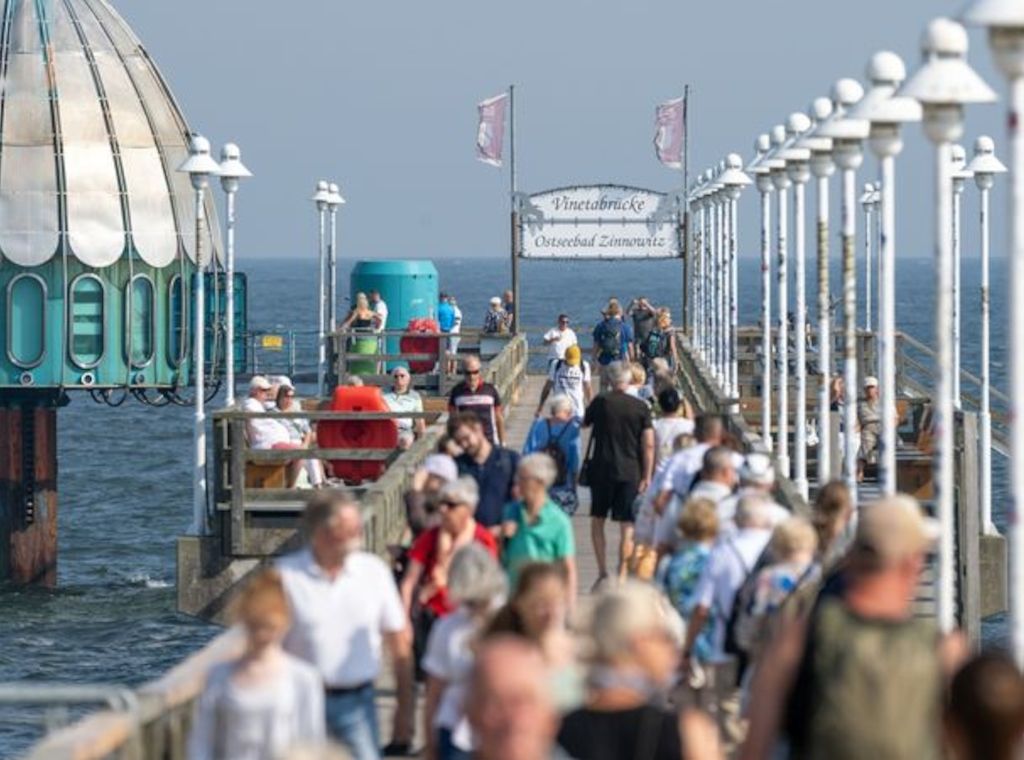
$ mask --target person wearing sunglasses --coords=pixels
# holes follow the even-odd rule
[[[463,360],[462,369],[463,381],[457,384],[449,394],[449,417],[461,412],[474,412],[480,419],[486,436],[493,444],[502,445],[506,438],[502,404],[500,394],[493,385],[483,380],[481,360],[478,356],[470,355]]]
[[[556,327],[549,330],[543,335],[543,343],[548,346],[548,371],[561,360],[565,359],[566,351],[570,346],[577,345],[578,341],[576,333],[570,326],[570,320],[568,315],[563,313],[558,316],[558,322]]]
[[[383,394],[383,399],[392,412],[402,412],[419,413],[423,411],[423,403],[420,394],[412,389],[411,376],[408,368],[404,366],[398,366],[393,369],[391,373],[394,382],[392,388]],[[425,431],[425,419],[406,417],[395,419],[399,434],[398,445],[400,449],[407,449],[411,446],[415,439],[420,437]]]

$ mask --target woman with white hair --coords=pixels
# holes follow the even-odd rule
[[[505,600],[507,589],[504,573],[494,558],[482,545],[470,544],[457,551],[452,560],[448,577],[448,597],[459,605],[457,609],[438,623],[430,635],[423,661],[423,668],[427,675],[424,712],[424,732],[427,760],[467,760],[474,747],[464,708],[468,680],[472,667],[476,640],[483,630],[492,614]]]
[[[554,483],[549,490],[550,497],[570,516],[578,509],[577,481],[580,463],[580,422],[575,416],[573,401],[566,395],[559,394],[552,397],[547,403],[547,414],[542,418],[535,420],[530,430],[523,448],[523,454],[541,452],[550,456],[555,463],[558,472]]]
[[[443,486],[439,492],[438,507],[441,517],[440,525],[422,533],[411,546],[408,556],[408,565],[400,587],[401,599],[414,627],[414,648],[417,655],[421,652],[435,621],[454,611],[454,606],[448,596],[448,574],[455,553],[466,545],[479,544],[497,560],[498,548],[494,536],[473,518],[479,499],[479,491],[475,480],[465,475]]]
[[[588,680],[589,690],[585,706],[565,716],[559,736],[559,745],[572,757],[600,760],[607,758],[645,758],[649,760],[679,760],[683,755],[678,715],[656,704],[667,694],[678,668],[683,632],[682,622],[663,595],[651,585],[634,581],[628,581],[601,593],[595,602],[588,628],[592,651]]]
[[[564,565],[568,580],[568,597],[570,606],[575,602],[577,582],[576,554],[572,524],[569,518],[549,496],[548,492],[557,477],[557,468],[551,457],[543,453],[534,453],[521,458],[516,475],[516,483],[521,499],[506,506],[502,522],[502,534],[506,540],[502,557],[511,585],[516,585],[519,569],[528,562],[559,562]]]

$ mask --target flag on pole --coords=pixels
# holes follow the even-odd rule
[[[686,110],[686,98],[679,98],[658,105],[656,109],[656,133],[654,139],[654,144],[658,160],[665,165],[674,169],[683,169],[683,156]]]
[[[508,98],[508,92],[488,99],[478,104],[479,122],[477,136],[477,156],[479,160],[497,167],[502,166],[502,154],[504,138],[506,109]]]

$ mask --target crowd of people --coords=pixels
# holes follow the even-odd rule
[[[599,394],[566,314],[543,338],[549,349],[548,378],[522,451],[510,449],[500,395],[483,377],[478,356],[462,358],[462,379],[450,394],[448,431],[412,477],[405,499],[407,531],[389,563],[361,549],[363,509],[342,491],[315,492],[304,514],[305,547],[255,574],[236,599],[235,615],[248,642],[241,658],[213,668],[198,706],[190,744],[194,758],[284,758],[292,746],[319,747],[329,740],[357,759],[418,754],[433,760],[476,757],[487,760],[799,758],[1009,760],[1024,751],[1024,677],[1010,658],[994,652],[972,653],[959,634],[940,635],[932,620],[914,615],[914,599],[938,530],[916,501],[901,494],[858,509],[843,482],[821,487],[807,515],[796,515],[776,500],[775,465],[765,453],[745,452],[722,416],[695,413],[661,364],[636,362],[638,348],[667,322],[642,298],[624,312],[613,299],[594,330],[593,363],[603,371]],[[590,488],[589,528],[598,574],[592,587],[581,590],[573,518],[580,506],[580,486]],[[377,685],[389,679],[396,701],[388,745],[381,747]],[[606,534],[608,520],[618,525],[618,550],[610,562]],[[422,695],[418,746],[414,746],[415,695]]]

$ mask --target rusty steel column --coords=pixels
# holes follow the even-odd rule
[[[57,407],[48,393],[37,396],[24,395],[14,398],[0,396],[0,580],[20,585],[57,586]]]

